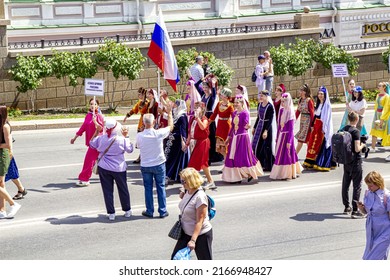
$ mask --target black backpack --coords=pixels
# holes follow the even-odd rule
[[[257,77],[256,72],[255,70],[254,70],[251,77],[252,82],[256,82]]]
[[[354,159],[353,151],[352,149],[353,141],[351,133],[348,131],[339,131],[333,135],[331,139],[332,151],[334,161],[338,163],[339,164],[350,164]]]

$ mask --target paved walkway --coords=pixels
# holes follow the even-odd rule
[[[18,121],[12,121],[11,125],[14,131],[23,130],[48,129],[65,128],[75,128],[80,127],[84,120],[84,118],[76,118],[74,119],[70,118],[65,119],[48,119],[40,120]],[[344,111],[346,105],[342,104],[336,104],[332,105],[332,112],[339,112]],[[132,115],[126,122],[127,125],[134,124],[138,124],[139,119],[139,115]],[[124,113],[123,116],[112,117],[121,123],[122,123],[125,115]],[[256,110],[251,108],[251,116],[254,117],[256,116]],[[374,103],[368,103],[368,109],[374,109]]]

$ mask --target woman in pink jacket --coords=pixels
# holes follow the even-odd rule
[[[90,147],[89,143],[91,139],[94,134],[96,129],[95,125],[93,121],[93,116],[96,115],[96,119],[98,124],[103,128],[104,124],[104,118],[99,109],[99,101],[96,99],[94,100],[92,97],[89,102],[90,106],[89,112],[87,114],[82,125],[78,131],[77,131],[75,136],[70,140],[71,144],[74,144],[75,140],[85,132],[85,143],[88,148],[87,152],[85,156],[82,170],[78,177],[79,181],[76,185],[81,187],[90,185],[89,180],[92,174],[93,167],[98,157],[99,153],[96,149]]]

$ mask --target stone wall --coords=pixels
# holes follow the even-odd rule
[[[282,43],[287,44],[294,41],[298,37],[303,39],[318,38],[320,30],[316,28],[300,30],[288,30],[253,34],[227,35],[221,36],[172,40],[175,51],[195,47],[200,51],[206,51],[214,53],[216,57],[223,60],[234,69],[235,74],[231,84],[232,88],[239,84],[248,86],[249,95],[255,98],[257,90],[250,78],[257,61],[257,56],[272,46],[277,46]],[[89,98],[78,92],[82,92],[82,88],[76,88],[76,94],[68,94],[62,80],[52,77],[44,79],[42,86],[37,91],[35,108],[64,108],[85,106]],[[304,82],[313,88],[324,85],[328,88],[331,94],[338,94],[342,96],[342,86],[341,79],[333,79],[330,71],[316,65],[304,75],[299,77],[275,77],[274,85],[283,82],[294,97],[300,87]],[[388,75],[384,65],[381,60],[380,50],[369,50],[354,53],[360,60],[359,74],[355,78],[357,83],[367,89],[374,89],[379,81],[388,80]],[[139,86],[157,88],[157,75],[155,66],[149,59],[145,64],[145,69],[141,74],[140,78],[131,82],[127,91],[127,81],[123,80],[118,81],[117,89],[115,97],[118,101],[121,94],[125,93],[125,101],[120,106],[129,106],[135,102],[137,96],[136,92]],[[7,74],[3,71],[6,77],[0,80],[0,102],[10,105],[16,94],[16,83],[10,80]],[[94,78],[106,80],[106,91],[112,89],[114,81],[111,73],[99,72]],[[21,94],[18,107],[23,110],[31,108],[26,94]],[[50,55],[51,50],[37,50],[21,53],[25,55]],[[150,42],[129,45],[139,47],[145,56]],[[15,60],[17,52],[9,52],[6,65],[11,65]],[[169,86],[162,79],[162,85],[172,94]],[[84,48],[90,51],[95,51],[97,46]],[[100,102],[107,106],[107,96]],[[75,52],[80,49],[67,49]]]

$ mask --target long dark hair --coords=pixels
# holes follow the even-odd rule
[[[311,91],[308,85],[306,83],[300,88],[305,92],[305,96],[306,100],[308,98],[313,99],[311,95]],[[299,100],[299,104],[302,100],[302,99],[301,97]]]
[[[0,132],[0,138],[1,142],[4,142],[4,135],[3,130],[4,126],[7,121],[8,117],[7,107],[5,106],[0,106],[0,125],[1,123]]]
[[[352,101],[355,101],[357,99],[358,102],[359,100],[359,102],[363,100],[364,98],[363,92],[361,91],[356,91],[359,93],[358,98],[356,98],[354,94],[352,94]]]
[[[319,92],[323,92],[324,94],[324,104],[326,100],[328,98],[327,95],[328,95],[327,93],[327,89],[323,86],[321,86],[318,91]],[[318,109],[318,108],[321,103],[318,97],[317,95],[317,97],[316,100],[317,98],[316,103],[315,110]]]

